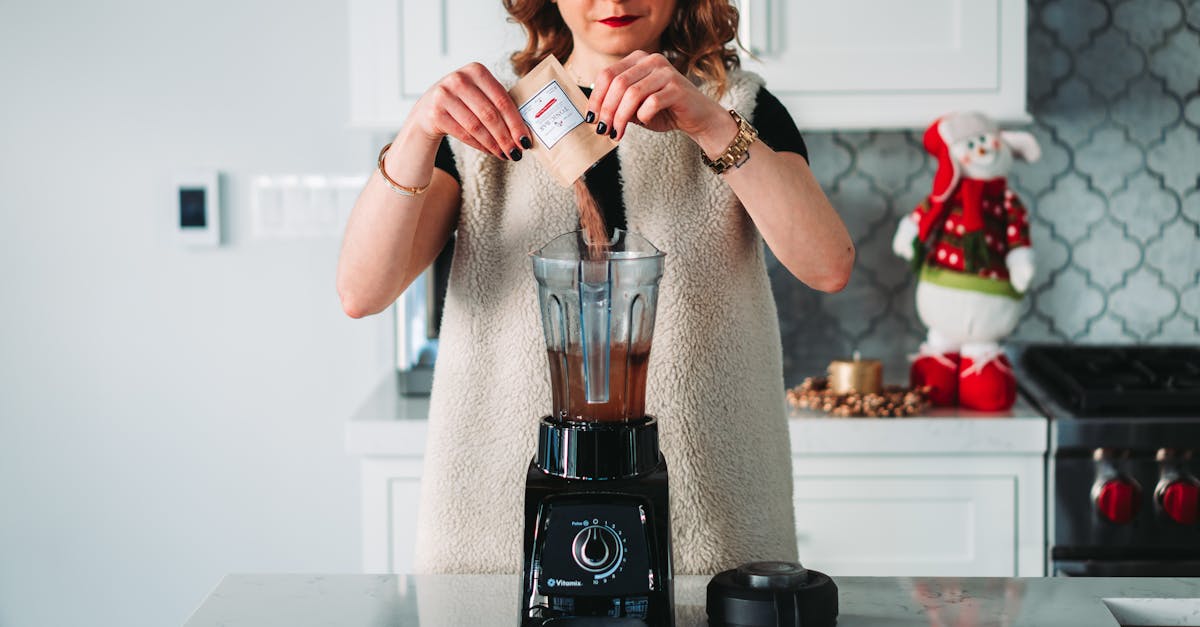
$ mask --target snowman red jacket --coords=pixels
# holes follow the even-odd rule
[[[1010,291],[1008,270],[1005,262],[1007,254],[1011,249],[1030,246],[1028,213],[1018,197],[1008,186],[1005,177],[985,181],[964,178],[949,199],[939,203],[931,194],[913,210],[912,218],[919,228],[917,237],[919,260],[923,263],[923,278],[930,278],[931,272],[924,272],[928,268],[941,268],[999,282],[994,288],[1006,292]]]

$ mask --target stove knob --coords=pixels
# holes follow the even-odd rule
[[[1184,525],[1192,525],[1196,524],[1200,510],[1200,486],[1193,480],[1175,480],[1167,484],[1159,490],[1158,499],[1159,503],[1165,512],[1177,523]]]
[[[1123,478],[1113,478],[1097,484],[1093,492],[1094,503],[1100,514],[1109,521],[1118,524],[1129,524],[1137,514],[1140,498],[1140,489],[1136,483],[1129,479]]]

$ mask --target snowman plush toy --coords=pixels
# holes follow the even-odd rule
[[[1011,408],[1016,396],[1016,382],[999,342],[1014,330],[1020,315],[1022,298],[1034,274],[1034,256],[1030,246],[1028,214],[1005,179],[1016,158],[1032,162],[1040,158],[1040,148],[1031,133],[1001,131],[992,120],[977,112],[960,112],[942,116],[925,131],[923,144],[938,161],[932,191],[915,210],[901,219],[892,243],[895,253],[911,262],[918,275],[915,301],[919,317],[929,330],[911,367],[911,385],[931,387],[930,400],[936,405],[958,405],[970,409],[996,411]]]

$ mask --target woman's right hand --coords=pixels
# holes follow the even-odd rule
[[[507,91],[485,66],[478,63],[471,63],[443,77],[423,95],[414,106],[409,118],[421,133],[434,142],[440,142],[443,136],[450,135],[479,150],[503,159],[520,160],[522,147],[528,149],[532,144],[529,131]]]

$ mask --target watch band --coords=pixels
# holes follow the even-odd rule
[[[739,168],[749,159],[749,148],[758,137],[757,130],[734,110],[730,109],[729,113],[738,125],[738,132],[730,144],[718,158],[711,160],[701,150],[701,158],[704,164],[714,171],[718,175],[722,174],[731,168]]]

